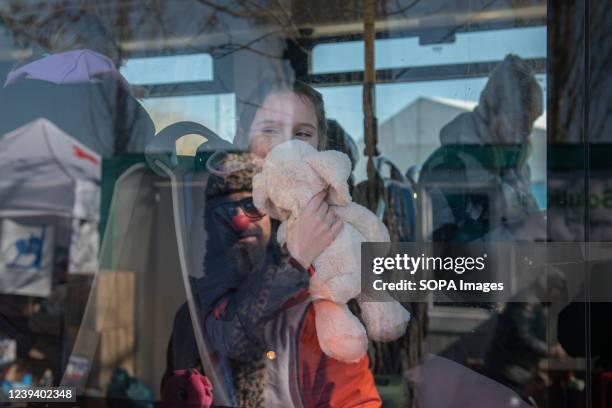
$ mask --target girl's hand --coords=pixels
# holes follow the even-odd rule
[[[300,263],[304,268],[308,268],[312,263],[333,241],[341,231],[343,224],[342,220],[331,210],[325,200],[328,191],[322,191],[313,197],[298,218],[288,225],[287,236],[287,248],[292,257]]]

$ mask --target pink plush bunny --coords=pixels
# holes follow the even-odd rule
[[[316,273],[311,280],[309,291],[314,302],[317,334],[321,349],[327,355],[343,362],[355,362],[362,358],[367,350],[367,338],[378,341],[391,341],[404,334],[411,315],[396,301],[388,295],[388,301],[368,301],[361,292],[360,273],[361,241],[390,242],[387,229],[374,214],[364,207],[352,202],[347,183],[351,169],[349,157],[338,151],[318,151],[307,143],[297,140],[290,140],[274,147],[266,157],[262,170],[253,180],[253,199],[256,207],[282,222],[277,233],[279,243],[284,244],[287,227],[293,222],[314,195],[324,190],[328,191],[327,201],[344,223],[341,231],[335,240],[313,263]],[[349,310],[346,304],[352,297],[357,299],[367,331],[360,322]]]

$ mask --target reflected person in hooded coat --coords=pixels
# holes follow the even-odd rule
[[[433,241],[467,242],[480,239],[487,240],[533,240],[543,238],[545,231],[543,219],[538,212],[537,203],[531,191],[530,170],[527,163],[530,153],[530,135],[535,121],[543,112],[543,96],[533,72],[526,62],[514,55],[508,55],[492,72],[486,85],[480,96],[479,105],[471,112],[460,114],[443,128],[440,133],[441,146],[427,159],[422,168],[419,181],[429,195],[433,217]],[[525,228],[528,223],[532,224],[529,230]]]

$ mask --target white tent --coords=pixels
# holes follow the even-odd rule
[[[99,191],[101,160],[97,154],[64,132],[48,120],[41,118],[0,137],[0,216],[49,215],[57,215],[97,221],[99,216]]]
[[[39,296],[49,296],[51,289],[52,275],[57,256],[57,249],[63,247],[68,251],[69,272],[83,271],[92,272],[97,268],[99,205],[101,160],[98,155],[47,120],[40,118],[0,137],[0,293],[6,293]]]

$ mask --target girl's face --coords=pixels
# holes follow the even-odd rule
[[[318,144],[318,131],[317,120],[314,108],[311,103],[295,93],[282,91],[273,93],[266,97],[262,105],[257,111],[249,132],[250,151],[263,159],[275,145],[294,138],[302,140],[317,148]]]

